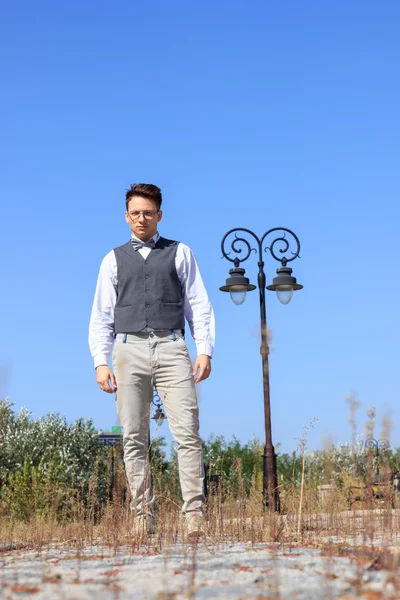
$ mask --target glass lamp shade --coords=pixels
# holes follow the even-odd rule
[[[236,305],[240,305],[244,302],[246,298],[247,290],[245,286],[239,285],[233,285],[232,287],[231,285],[229,292],[230,292],[230,296],[232,300]]]
[[[281,303],[285,305],[289,303],[293,296],[293,288],[289,286],[281,286],[283,287],[276,290],[276,291],[278,299]]]

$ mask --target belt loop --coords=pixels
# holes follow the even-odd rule
[[[172,334],[172,339],[174,342],[177,338],[176,337],[175,331],[173,328],[171,332]]]
[[[127,339],[127,333],[124,333],[123,342],[124,343],[126,343]]]

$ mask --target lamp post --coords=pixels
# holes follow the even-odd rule
[[[221,246],[223,257],[234,264],[234,268],[229,270],[229,275],[224,286],[220,287],[221,291],[228,292],[236,305],[242,304],[246,297],[247,292],[256,289],[255,285],[251,284],[240,264],[246,261],[253,252],[258,253],[258,280],[261,326],[261,347],[260,351],[262,358],[264,402],[265,434],[265,443],[263,459],[263,485],[264,499],[267,506],[278,512],[280,511],[280,502],[278,490],[276,455],[272,440],[269,371],[269,348],[267,336],[265,289],[276,291],[279,301],[283,304],[289,304],[295,290],[300,290],[303,286],[297,283],[296,278],[292,276],[292,269],[286,265],[300,255],[300,243],[298,238],[291,230],[281,227],[269,229],[260,239],[250,229],[238,228],[229,230],[222,239]],[[264,268],[263,253],[269,251],[274,259],[281,263],[272,284],[266,287],[266,279]],[[284,255],[289,251],[290,244],[286,237],[287,233],[295,240],[295,252],[290,251],[291,256],[276,256],[275,250]],[[283,232],[280,236],[273,239],[269,246],[264,246],[264,240],[274,232]],[[232,234],[236,234],[231,243],[231,247],[228,253],[225,248],[227,238]],[[244,237],[238,237],[239,231],[241,235],[247,234],[255,240],[257,249]],[[230,257],[232,251],[237,255],[242,253],[244,248],[244,257]],[[281,246],[278,251],[277,243]]]

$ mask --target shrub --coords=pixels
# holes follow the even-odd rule
[[[96,471],[104,479],[106,470],[99,468],[100,448],[97,431],[90,420],[79,419],[69,426],[66,419],[58,414],[49,414],[34,421],[28,409],[22,409],[17,415],[12,409],[12,404],[6,400],[1,400],[0,406],[0,490],[3,509],[9,511],[20,519],[26,519],[32,511],[43,515],[50,506],[56,509],[57,516],[66,515],[69,497],[78,491],[83,499],[87,497],[90,479]],[[97,501],[105,500],[100,497]]]

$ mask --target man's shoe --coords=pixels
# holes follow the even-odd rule
[[[129,534],[130,536],[136,539],[142,539],[151,535],[155,534],[155,520],[151,517],[139,516],[135,518]]]
[[[189,513],[185,515],[185,533],[188,540],[192,543],[197,542],[202,533],[204,533],[205,526],[204,519],[202,515],[198,513]]]

